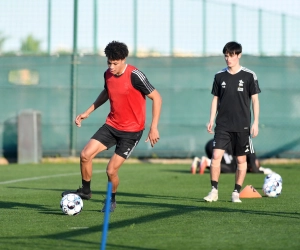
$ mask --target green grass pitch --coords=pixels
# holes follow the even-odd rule
[[[219,202],[207,203],[201,199],[210,191],[209,172],[202,175],[190,175],[190,165],[176,164],[169,165],[144,163],[145,164],[125,164],[119,169],[120,184],[117,195],[117,208],[110,216],[106,249],[130,250],[187,249],[228,249],[232,250],[251,249],[300,249],[300,197],[298,188],[300,171],[300,166],[296,164],[278,165],[265,165],[283,177],[283,192],[278,198],[270,198],[242,199],[242,203],[231,203],[230,199],[234,184],[234,174],[221,174],[219,185]],[[78,188],[81,183],[79,164],[50,164],[18,165],[12,164],[0,166],[0,249],[16,250],[91,249],[100,249],[104,214],[99,212],[106,194],[107,182],[105,171],[106,164],[94,164],[92,184],[93,198],[84,202],[83,212],[76,216],[63,215],[59,206],[62,190]],[[243,186],[253,185],[261,195],[265,174],[248,174]]]

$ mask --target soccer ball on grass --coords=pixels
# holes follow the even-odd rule
[[[270,180],[274,180],[282,183],[282,181],[283,183],[282,178],[279,174],[275,173],[270,173],[272,174],[269,174],[265,177],[264,182],[265,183],[269,181]]]
[[[276,180],[271,179],[267,181],[266,181],[263,186],[263,191],[266,196],[276,198],[274,197],[278,197],[281,193],[282,189],[282,183]]]
[[[76,215],[80,213],[83,207],[83,202],[80,196],[79,196],[75,194],[68,194],[64,196],[63,196],[61,200],[60,205],[62,212],[67,215]]]

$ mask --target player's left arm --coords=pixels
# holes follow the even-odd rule
[[[251,127],[251,131],[250,131],[253,138],[257,136],[259,132],[259,127],[258,129],[259,121],[259,109],[260,111],[259,105],[259,101],[258,94],[255,94],[251,96],[252,101],[253,119],[253,123]]]
[[[152,120],[149,131],[148,136],[145,142],[151,141],[150,142],[152,147],[158,142],[159,138],[158,124],[160,116],[162,103],[162,99],[160,94],[159,93],[155,88],[151,93],[146,96],[152,100]]]
[[[131,81],[134,87],[147,97],[152,100],[152,120],[147,138],[145,142],[151,141],[150,142],[152,147],[158,142],[159,138],[158,124],[160,116],[162,103],[162,99],[160,94],[150,83],[147,78],[142,72],[137,69],[132,72],[131,77]]]

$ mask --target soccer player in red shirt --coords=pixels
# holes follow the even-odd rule
[[[75,124],[80,128],[82,120],[86,119],[90,114],[108,100],[110,103],[110,112],[107,117],[104,125],[93,135],[80,154],[80,163],[82,179],[82,187],[74,191],[63,191],[62,196],[70,193],[74,193],[87,200],[91,198],[92,194],[91,190],[92,166],[92,160],[97,154],[116,145],[115,151],[108,164],[106,170],[108,179],[112,184],[112,197],[110,203],[110,211],[113,212],[116,206],[116,201],[115,197],[119,183],[118,171],[122,164],[130,155],[139,142],[145,128],[146,110],[146,96],[152,100],[152,120],[146,141],[151,143],[152,148],[158,142],[159,138],[158,124],[161,110],[162,99],[159,93],[149,82],[145,75],[135,67],[126,63],[126,58],[129,52],[126,44],[112,40],[106,47],[104,51],[107,58],[108,69],[104,72],[104,88],[95,101],[86,111],[78,115],[75,120]],[[106,211],[103,207],[102,212]]]

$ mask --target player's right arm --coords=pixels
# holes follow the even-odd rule
[[[207,129],[208,133],[212,134],[214,133],[213,130],[214,123],[217,110],[218,98],[218,96],[214,96],[212,100],[211,107],[210,115],[210,119],[207,125]]]
[[[95,101],[86,111],[81,114],[78,115],[75,120],[75,123],[77,127],[81,127],[81,121],[85,119],[95,110],[103,104],[108,100],[108,94],[106,89],[103,89],[103,90],[99,95]]]

